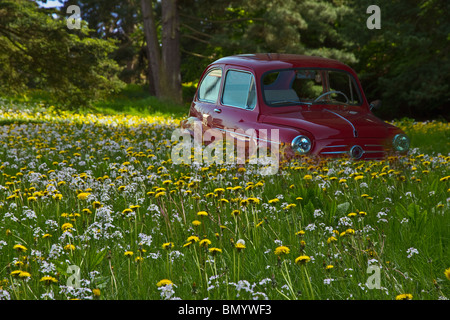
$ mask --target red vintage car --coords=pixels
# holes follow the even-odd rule
[[[189,118],[182,122],[182,126],[192,133],[195,125],[201,125],[204,131],[208,129],[217,129],[224,133],[242,132],[235,137],[263,139],[259,136],[251,137],[245,135],[249,130],[278,129],[280,143],[286,145],[297,154],[316,156],[348,156],[354,159],[381,159],[392,153],[407,153],[410,144],[409,139],[402,130],[379,119],[370,110],[379,106],[380,100],[368,104],[356,73],[352,68],[338,61],[320,57],[286,54],[242,54],[219,59],[208,66],[203,73],[189,112]]]

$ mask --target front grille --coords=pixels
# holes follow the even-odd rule
[[[363,146],[364,152],[363,159],[369,160],[374,159],[380,159],[385,157],[386,152],[383,145],[375,144],[366,144]]]
[[[383,145],[377,144],[365,144],[359,146],[363,149],[363,153],[360,159],[371,160],[377,159],[381,159],[385,157],[386,152]],[[348,145],[340,144],[338,145],[332,145],[323,147],[319,153],[320,155],[329,156],[350,156],[350,149],[356,145]]]
[[[349,146],[347,145],[334,145],[330,146],[325,146],[320,152],[320,154],[325,155],[338,155],[347,154],[349,150]]]

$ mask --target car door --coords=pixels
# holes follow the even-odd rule
[[[193,102],[193,105],[191,109],[191,116],[198,118],[202,122],[203,126],[203,131],[214,127],[213,122],[213,117],[214,109],[216,109],[219,101],[219,96],[222,80],[222,69],[219,67],[213,67],[206,71],[200,83],[197,91],[197,95]]]
[[[228,69],[226,72],[221,95],[220,100],[212,115],[214,127],[224,131],[231,131],[241,129],[255,128],[258,111],[256,110],[257,104],[255,77],[251,72],[237,69]]]
[[[214,128],[219,129],[223,134],[227,142],[232,143],[236,146],[251,146],[256,147],[258,138],[258,123],[257,125],[258,111],[255,77],[250,71],[239,69],[233,67],[226,69],[224,78],[222,91],[218,105],[213,111],[212,118]]]

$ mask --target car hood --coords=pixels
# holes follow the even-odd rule
[[[386,138],[389,134],[389,125],[376,117],[372,114],[367,112],[350,110],[346,111],[323,108],[316,110],[310,110],[266,115],[262,117],[261,122],[284,126],[293,127],[305,130],[313,134],[315,139],[346,138]]]

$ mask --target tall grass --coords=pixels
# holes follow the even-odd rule
[[[50,111],[37,113],[15,110],[1,113],[4,123],[0,128],[0,167],[2,171],[0,178],[0,297],[15,299],[171,299],[394,299],[402,294],[411,294],[414,299],[444,299],[450,296],[450,281],[444,272],[450,267],[449,165],[450,155],[431,155],[423,151],[429,144],[415,145],[415,150],[406,157],[392,157],[382,161],[353,162],[345,159],[316,162],[306,158],[282,164],[276,176],[261,176],[258,165],[246,165],[244,169],[232,164],[201,166],[174,164],[171,159],[172,143],[169,137],[180,119],[168,117],[61,113]],[[370,266],[379,269],[379,288],[369,288]],[[445,136],[444,127],[423,123],[423,128],[432,125],[436,135]],[[7,122],[13,118],[23,119],[20,123]],[[78,283],[74,268],[80,270]]]

